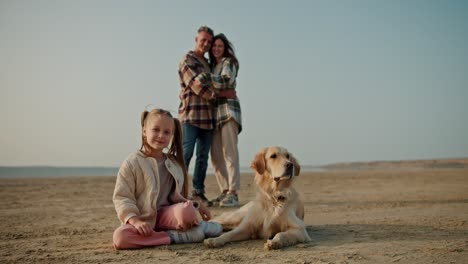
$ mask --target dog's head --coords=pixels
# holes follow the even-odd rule
[[[264,148],[257,153],[254,160],[251,165],[251,168],[255,170],[257,173],[262,175],[265,174],[269,175],[273,180],[278,181],[282,179],[289,178],[289,180],[293,176],[298,176],[300,172],[300,166],[297,161],[295,157],[285,148],[276,146]]]

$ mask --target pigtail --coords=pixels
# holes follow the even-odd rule
[[[144,127],[146,118],[148,116],[149,112],[146,110],[142,112],[141,117],[141,126]]]
[[[183,171],[184,177],[184,183],[182,189],[182,194],[186,199],[188,196],[188,191],[189,193],[188,186],[188,180],[187,169],[184,161],[184,157],[182,139],[182,130],[180,122],[177,118],[173,118],[174,122],[174,127],[175,127],[173,140],[169,153],[174,156],[181,167]]]
[[[146,154],[146,153],[148,149],[147,143],[144,135],[143,132],[145,125],[145,121],[149,113],[149,112],[145,110],[146,111],[142,112],[141,117],[142,137],[142,141],[140,149],[142,151]]]

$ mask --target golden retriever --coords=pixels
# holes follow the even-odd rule
[[[300,167],[297,161],[292,154],[282,147],[267,147],[258,152],[250,167],[256,171],[255,180],[257,187],[256,198],[235,211],[225,213],[211,220],[222,224],[224,229],[229,231],[216,238],[205,239],[204,244],[208,247],[213,248],[222,246],[229,242],[240,241],[251,239],[267,239],[264,248],[269,250],[276,249],[297,244],[311,241],[303,221],[304,217],[304,207],[301,201],[298,193],[293,186],[294,176],[298,176],[300,171]]]

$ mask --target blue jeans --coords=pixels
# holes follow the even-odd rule
[[[196,193],[201,194],[205,193],[205,181],[207,168],[208,158],[210,150],[212,139],[213,134],[213,130],[202,129],[187,123],[183,123],[182,126],[183,137],[183,141],[184,161],[188,170],[191,159],[196,145],[196,158],[194,171],[193,178],[193,189]]]

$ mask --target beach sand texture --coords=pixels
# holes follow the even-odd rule
[[[264,241],[256,240],[229,244],[219,249],[206,249],[202,243],[147,248],[136,250],[115,251],[112,246],[112,233],[119,224],[112,202],[112,194],[116,177],[79,177],[40,179],[0,179],[0,228],[0,263],[229,263],[233,262],[250,263],[468,263],[468,168],[464,166],[400,166],[396,164],[391,168],[380,169],[374,166],[368,166],[364,169],[350,168],[348,164],[341,169],[319,172],[303,172],[297,179],[296,185],[305,202],[306,222],[312,242],[279,250],[267,251],[263,249]],[[239,195],[242,204],[254,197],[253,173],[242,174],[242,188]],[[215,197],[218,193],[215,177],[207,176],[207,196]],[[217,216],[224,211],[233,209],[212,208],[212,213]]]

